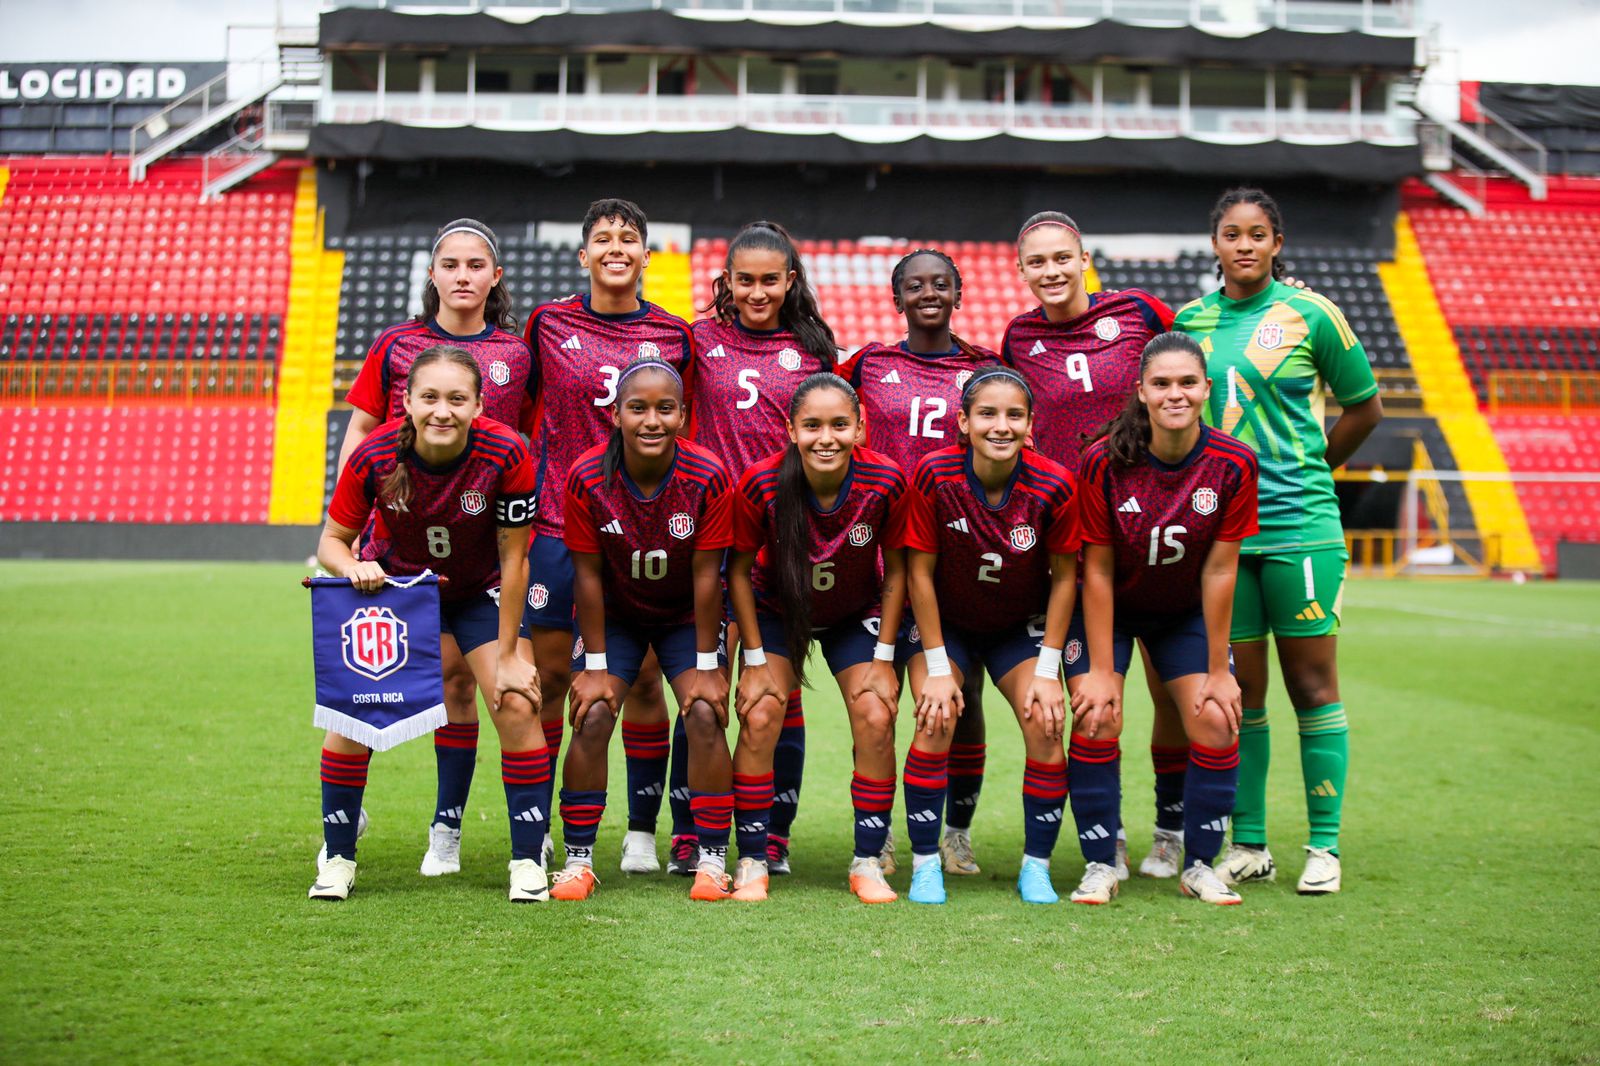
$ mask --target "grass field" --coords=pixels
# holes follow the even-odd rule
[[[1353,732],[1342,895],[1304,900],[1293,893],[1304,819],[1292,718],[1280,689],[1274,697],[1273,843],[1284,870],[1279,884],[1249,888],[1243,908],[1210,908],[1180,899],[1172,882],[1132,882],[1113,907],[1023,908],[1012,892],[1020,846],[1019,746],[1010,723],[990,704],[990,772],[974,831],[985,875],[952,883],[947,907],[860,907],[843,888],[849,849],[848,742],[836,694],[809,695],[810,765],[796,836],[796,871],[764,906],[690,905],[684,880],[616,874],[620,801],[602,829],[602,890],[590,903],[518,907],[505,902],[506,829],[491,732],[487,727],[459,877],[427,882],[416,873],[432,796],[432,746],[416,741],[374,761],[357,893],[343,906],[305,900],[320,832],[305,593],[285,566],[3,563],[1,761],[10,832],[0,857],[0,1061],[390,1061],[715,1062],[1408,1061],[1600,1061],[1600,592],[1594,585],[1356,583],[1349,591],[1341,661]],[[1125,814],[1137,862],[1152,823],[1146,704],[1134,697],[1125,747]],[[1081,867],[1068,830],[1056,858],[1058,888],[1071,885]]]

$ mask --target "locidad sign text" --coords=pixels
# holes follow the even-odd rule
[[[131,101],[176,99],[203,82],[222,73],[226,67],[223,63],[183,64],[81,63],[77,64],[0,64],[0,102]]]

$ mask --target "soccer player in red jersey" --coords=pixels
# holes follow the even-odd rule
[[[477,362],[482,376],[484,416],[505,425],[526,428],[537,388],[537,367],[517,330],[510,294],[504,282],[496,234],[480,221],[464,218],[448,222],[436,234],[422,296],[423,314],[384,330],[372,344],[348,398],[353,408],[341,449],[338,468],[341,472],[357,446],[383,422],[405,417],[404,401],[409,368],[420,353],[442,343],[465,349]],[[458,873],[462,820],[475,768],[479,727],[476,679],[465,660],[454,654],[443,662],[447,725],[434,732],[438,786],[427,848],[420,868],[424,876]]]
[[[1137,387],[1140,353],[1149,341],[1172,325],[1174,314],[1160,299],[1140,289],[1088,294],[1084,283],[1090,260],[1076,223],[1064,213],[1043,211],[1027,219],[1017,237],[1019,271],[1040,305],[1014,319],[1005,332],[1001,353],[1006,362],[1025,373],[1038,390],[1039,406],[1036,445],[1042,453],[1076,471],[1087,439],[1121,410]],[[1146,660],[1145,672],[1155,710],[1152,725],[1151,752],[1156,782],[1156,829],[1153,848],[1139,868],[1145,876],[1176,876],[1182,820],[1181,799],[1188,750],[1176,708],[1172,707]],[[1129,876],[1119,818],[1118,877]]]
[[[963,706],[963,680],[983,667],[1013,707],[1022,730],[1026,754],[1023,793],[1025,847],[1017,885],[1024,903],[1056,903],[1048,869],[1067,791],[1066,757],[1063,748],[1065,704],[1059,666],[1074,602],[1078,541],[1076,481],[1072,473],[1024,445],[1034,426],[1032,389],[1017,371],[997,365],[973,375],[963,392],[958,423],[964,444],[935,451],[923,458],[915,471],[908,533],[910,594],[916,625],[910,636],[910,679],[916,706],[916,732],[907,755],[904,775],[908,833],[914,854],[910,899],[918,903],[941,904],[946,898],[938,850],[940,817],[946,805],[948,754]]]
[[[637,204],[619,198],[592,202],[584,217],[579,261],[590,274],[590,292],[540,305],[529,318],[525,336],[539,367],[539,387],[532,439],[540,474],[542,496],[530,551],[531,581],[525,618],[545,689],[544,722],[552,749],[559,751],[574,635],[573,563],[563,539],[566,480],[578,455],[608,440],[612,427],[610,416],[622,370],[639,357],[659,357],[689,379],[694,344],[686,322],[639,297],[639,283],[648,262],[647,219]],[[629,832],[624,836],[621,869],[632,874],[659,870],[654,833],[665,784],[670,730],[659,667],[653,655],[648,656],[622,710],[629,793]]]
[[[1075,622],[1066,653],[1068,676],[1081,677],[1072,699],[1074,722],[1070,748],[1071,804],[1087,865],[1073,902],[1107,904],[1117,893],[1113,836],[1119,806],[1118,765],[1123,683],[1135,637],[1144,642],[1156,671],[1180,709],[1190,744],[1184,799],[1182,894],[1214,904],[1239,904],[1241,898],[1211,867],[1223,840],[1237,785],[1241,690],[1230,668],[1229,637],[1241,541],[1257,531],[1258,459],[1244,443],[1200,422],[1211,384],[1199,344],[1183,334],[1165,333],[1152,340],[1141,355],[1140,386],[1119,415],[1084,453],[1082,509],[1085,549],[1082,620]]]
[[[730,894],[726,854],[733,808],[732,763],[725,736],[729,684],[724,659],[719,659],[723,609],[720,566],[730,542],[730,479],[722,463],[709,451],[677,436],[685,420],[682,379],[672,365],[652,356],[630,364],[619,377],[611,441],[581,454],[568,478],[564,534],[576,567],[575,592],[584,659],[572,682],[571,715],[573,731],[560,798],[567,866],[555,875],[551,893],[556,899],[585,900],[597,884],[592,865],[595,834],[606,802],[607,748],[623,694],[636,678],[647,652],[654,651],[676,696],[687,733],[690,804],[700,850],[691,898],[720,901]]]
[[[440,589],[443,658],[464,657],[476,678],[500,738],[512,849],[509,896],[515,902],[546,900],[547,878],[540,861],[550,806],[552,770],[538,716],[540,696],[536,670],[519,652],[518,637],[526,578],[526,544],[535,501],[536,475],[526,446],[514,429],[483,417],[480,371],[474,356],[461,348],[439,345],[416,356],[408,370],[404,418],[380,426],[361,441],[340,475],[317,552],[321,566],[366,591],[377,591],[388,575],[413,576],[432,569],[448,580]],[[325,853],[311,897],[345,899],[354,881],[357,828],[371,749],[330,732],[325,739],[322,760]],[[351,548],[370,518],[373,529],[358,554]]]
[[[695,322],[695,403],[689,436],[721,457],[736,482],[750,466],[787,445],[787,415],[795,389],[811,374],[834,369],[839,346],[820,312],[801,258],[789,233],[779,224],[759,220],[744,227],[729,243],[724,268],[713,284],[712,317]],[[791,828],[797,812],[805,758],[805,724],[799,689],[789,695],[784,723],[774,753],[768,871],[772,874],[788,874]],[[695,850],[688,826],[684,760],[674,752],[671,786],[675,827],[669,871],[686,872]]]
[[[898,260],[890,276],[895,309],[906,318],[906,339],[894,345],[870,342],[856,352],[842,372],[861,395],[867,433],[866,442],[894,459],[905,471],[912,471],[927,453],[947,446],[958,437],[957,414],[964,385],[976,371],[1000,361],[993,351],[968,343],[951,331],[951,318],[961,301],[962,279],[954,260],[938,249],[920,248]],[[939,846],[946,873],[965,875],[980,873],[972,848],[970,830],[983,780],[986,750],[982,697],[983,673],[976,670],[966,677],[963,689],[964,710],[957,721],[949,756],[949,788],[944,837]]]
[[[761,901],[768,894],[767,827],[771,795],[772,753],[782,723],[786,696],[805,681],[805,666],[812,642],[818,643],[843,696],[854,741],[855,848],[849,876],[851,890],[865,903],[887,903],[898,898],[885,880],[880,860],[894,799],[895,772],[894,723],[899,690],[895,658],[905,599],[903,544],[907,487],[900,469],[886,457],[857,445],[861,429],[859,400],[850,385],[836,374],[820,373],[808,377],[791,397],[787,448],[745,471],[734,498],[734,552],[728,567],[729,594],[745,657],[735,701],[741,726],[734,756],[734,787],[740,860],[734,883],[734,898]]]

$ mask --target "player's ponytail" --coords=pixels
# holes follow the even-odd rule
[[[624,443],[620,422],[616,417],[627,394],[638,382],[637,374],[643,371],[652,370],[663,373],[675,382],[680,403],[683,396],[683,383],[680,374],[670,363],[657,356],[637,357],[625,367],[618,379],[613,410],[613,425],[601,461],[603,479],[609,481],[622,466],[624,458]]]
[[[1086,442],[1106,437],[1108,457],[1120,466],[1129,467],[1143,463],[1152,439],[1152,428],[1148,410],[1136,388],[1129,396],[1122,410],[1092,435],[1085,434]],[[1139,377],[1141,382],[1150,363],[1157,356],[1170,351],[1180,351],[1189,354],[1198,362],[1203,377],[1206,366],[1204,352],[1192,337],[1178,332],[1166,332],[1158,335],[1147,343],[1140,356]]]
[[[784,451],[777,475],[773,536],[769,554],[776,580],[779,601],[782,606],[786,652],[800,685],[806,684],[805,668],[812,632],[812,569],[810,550],[812,536],[809,500],[813,495],[798,448],[792,441]],[[788,412],[790,423],[794,421],[805,398],[816,389],[833,389],[847,396],[856,415],[860,418],[860,400],[854,388],[842,378],[830,372],[818,372],[805,378],[792,396]]]
[[[1210,232],[1214,238],[1223,218],[1232,207],[1246,203],[1258,206],[1267,217],[1275,235],[1281,236],[1285,233],[1281,211],[1275,200],[1260,188],[1240,186],[1229,189],[1220,196],[1213,207],[1210,217]],[[1273,255],[1272,278],[1279,280],[1286,276],[1286,267],[1280,255]],[[1215,268],[1218,279],[1224,276],[1220,259]]]
[[[396,440],[397,447],[395,467],[379,486],[378,495],[379,501],[397,511],[405,511],[414,493],[407,460],[414,451],[417,433],[414,419],[408,414],[403,416]],[[481,370],[471,354],[459,347],[441,344],[432,346],[418,355],[408,371],[406,392],[410,393],[419,370],[438,363],[451,363],[467,371],[473,382],[474,397],[481,395]]]
[[[425,279],[422,292],[422,312],[416,319],[420,322],[427,322],[436,318],[441,305],[440,296],[431,276],[432,263],[444,238],[454,233],[465,233],[479,237],[487,246],[494,265],[499,268],[501,261],[498,239],[493,230],[482,222],[467,217],[451,221],[438,230],[430,254],[430,275]],[[484,309],[485,322],[508,332],[516,332],[517,320],[513,312],[513,303],[504,273],[490,291]]]
[[[796,275],[779,309],[779,325],[796,335],[802,346],[826,368],[831,370],[838,361],[838,345],[833,332],[822,316],[802,260],[788,231],[778,223],[763,220],[750,223],[738,232],[729,244],[723,271],[713,280],[713,302],[705,309],[724,322],[735,321],[737,313],[729,280],[735,255],[745,249],[776,251],[785,257],[787,270]]]

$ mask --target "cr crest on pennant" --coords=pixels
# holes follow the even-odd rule
[[[407,623],[387,607],[364,607],[358,609],[341,627],[343,661],[349,670],[375,681],[380,680],[404,666],[408,656]]]

